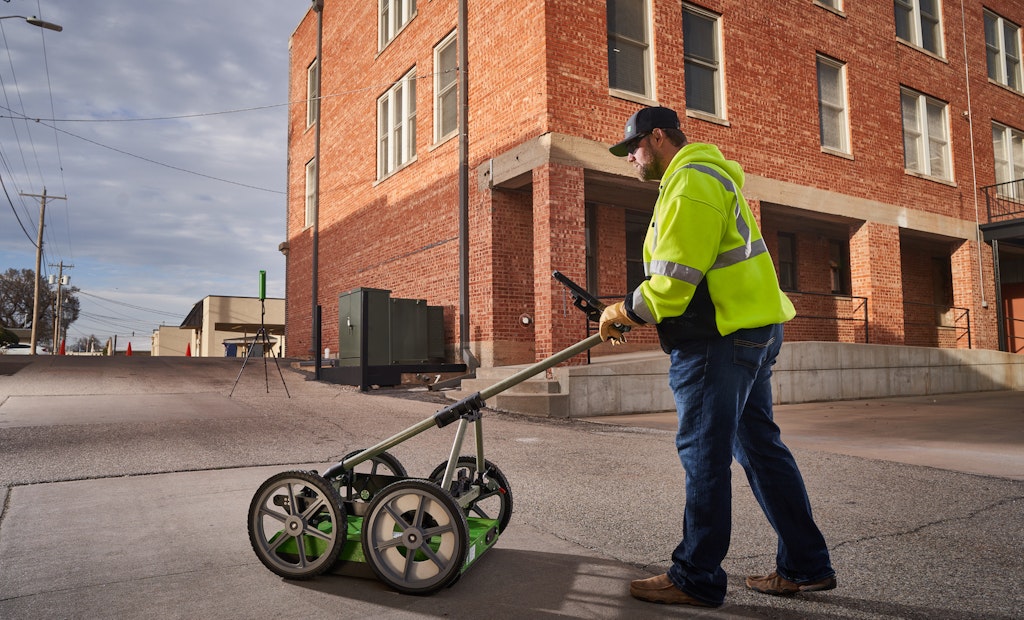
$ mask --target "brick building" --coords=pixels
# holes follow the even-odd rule
[[[289,149],[287,249],[287,355],[306,356],[311,352],[313,238],[316,230],[323,346],[335,348],[338,338],[337,296],[356,287],[377,288],[444,307],[450,359],[458,359],[461,338],[483,366],[530,362],[583,338],[587,327],[550,276],[556,268],[603,296],[620,297],[643,275],[638,252],[658,188],[636,180],[630,165],[606,152],[621,137],[624,120],[643,104],[676,108],[689,140],[712,142],[747,171],[744,193],[761,223],[766,242],[799,314],[787,327],[787,339],[1000,349],[999,310],[1007,309],[1003,346],[1018,351],[1024,286],[1024,235],[1019,198],[1024,194],[1024,83],[1020,72],[1024,5],[1018,0],[787,0],[763,4],[736,0],[532,0],[521,2],[468,1],[465,15],[468,153],[460,159],[458,37],[460,0],[389,0],[353,2],[325,1],[322,12],[322,62],[317,62],[317,13],[311,10],[292,35],[290,92]],[[460,326],[460,241],[466,235],[468,322]],[[653,329],[630,338],[632,347],[655,347]],[[317,93],[321,93],[319,192],[316,153]],[[460,162],[468,169],[468,192],[459,193]],[[468,214],[467,232],[460,231],[460,208]]]

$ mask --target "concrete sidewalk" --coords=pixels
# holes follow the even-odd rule
[[[386,618],[881,618],[1006,620],[1023,617],[1024,485],[1011,464],[1007,475],[971,473],[977,453],[996,460],[1021,453],[1019,392],[951,397],[779,407],[777,418],[802,467],[817,517],[832,550],[840,587],[831,591],[777,599],[743,590],[742,576],[772,570],[776,543],[739,470],[734,470],[733,542],[724,566],[731,578],[727,604],[716,611],[657,606],[629,598],[628,580],[663,572],[680,534],[683,477],[673,445],[673,433],[639,417],[608,423],[527,418],[486,411],[483,422],[487,455],[510,479],[515,506],[512,522],[495,547],[452,587],[425,598],[397,594],[376,580],[330,574],[305,582],[282,580],[262,566],[250,548],[245,523],[252,494],[266,477],[293,468],[320,468],[425,419],[441,406],[427,395],[362,393],[344,387],[303,381],[298,373],[284,372],[292,398],[286,397],[274,368],[266,382],[262,368],[247,368],[233,398],[227,398],[240,367],[228,360],[40,360],[0,379],[0,618]],[[452,434],[448,429],[432,429],[397,446],[393,452],[414,476],[424,476],[448,456]],[[906,463],[921,446],[943,458],[920,465]]]
[[[778,405],[773,409],[785,441],[791,447],[917,465],[1024,481],[1024,392],[1003,391],[885,399]],[[678,415],[673,412],[590,418],[599,423],[651,428],[675,432]]]

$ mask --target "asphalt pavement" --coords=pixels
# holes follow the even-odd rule
[[[495,546],[451,587],[429,596],[401,595],[352,566],[306,581],[286,581],[263,567],[250,547],[246,529],[249,502],[262,481],[283,470],[321,468],[422,421],[448,402],[440,395],[420,390],[381,390],[364,394],[351,387],[306,381],[306,374],[270,361],[251,360],[242,371],[239,359],[115,357],[111,358],[40,357],[32,360],[0,358],[0,618],[460,618],[809,618],[1014,619],[1024,617],[1024,465],[1024,397],[1018,392],[780,406],[776,416],[804,474],[817,519],[831,548],[840,586],[835,590],[777,599],[743,589],[744,575],[772,571],[776,542],[739,469],[734,469],[733,540],[725,565],[731,587],[725,606],[714,610],[650,605],[628,596],[628,581],[664,572],[681,532],[683,476],[673,446],[673,414],[611,417],[599,420],[549,420],[485,411],[482,423],[486,453],[508,478],[515,499],[512,521]],[[391,450],[412,476],[427,476],[450,452],[454,426],[426,431]]]

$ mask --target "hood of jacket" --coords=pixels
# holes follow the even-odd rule
[[[682,148],[673,158],[663,176],[663,181],[684,166],[691,164],[702,164],[715,166],[729,177],[741,191],[745,180],[743,169],[738,162],[726,159],[717,146],[705,143],[690,143]]]

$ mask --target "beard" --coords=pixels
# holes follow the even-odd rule
[[[663,174],[663,170],[655,158],[645,163],[636,163],[637,174],[641,181],[653,181],[660,180]]]

